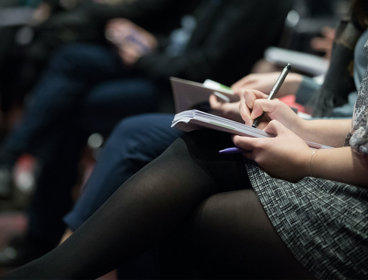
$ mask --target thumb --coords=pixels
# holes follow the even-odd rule
[[[211,109],[215,110],[219,110],[223,104],[223,103],[219,101],[217,97],[213,94],[212,93],[209,97],[209,102]]]
[[[288,131],[288,130],[283,124],[276,120],[271,120],[268,124],[264,129],[265,132],[271,135],[275,136],[279,136],[279,135],[284,133]]]

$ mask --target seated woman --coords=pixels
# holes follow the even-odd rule
[[[169,127],[174,115],[166,114],[146,114],[125,119],[117,126],[105,145],[91,176],[83,189],[83,193],[71,211],[64,217],[64,221],[69,229],[65,237],[80,226],[117,188],[141,168],[162,153],[177,137],[181,136],[183,132]],[[320,92],[324,100],[328,99],[335,100],[334,108],[326,110],[324,103],[318,110],[325,112],[323,117],[340,118],[351,118],[352,113],[355,102],[353,96],[357,96],[357,92],[368,65],[363,50],[364,43],[368,40],[368,29],[356,36],[357,41],[350,37],[351,47],[344,40],[344,49],[341,42],[344,36],[340,35],[336,39],[332,60],[333,70],[329,72],[326,78],[327,82],[318,91],[319,85],[312,80],[297,73],[290,73],[286,78],[283,85],[277,93],[277,97],[283,97],[291,94],[295,95],[298,103],[304,105],[311,105],[310,101],[316,99]],[[266,92],[270,91],[279,73],[260,73],[247,75],[231,86],[235,93],[242,94],[244,89],[251,88]],[[238,105],[234,103],[221,103],[212,95],[209,99],[211,110],[218,114],[231,119],[239,120],[239,112],[233,112],[233,108],[237,109]],[[343,69],[354,63],[354,72],[353,76]],[[336,78],[336,73],[342,73],[343,77]],[[349,80],[354,80],[354,84],[350,84]],[[351,27],[346,28],[351,34]],[[343,62],[340,57],[345,57]],[[345,58],[350,57],[351,61]]]
[[[264,129],[276,136],[268,139],[254,139],[235,136],[234,143],[244,149],[244,156],[255,161],[244,160],[241,156],[220,156],[217,151],[232,144],[228,135],[206,131],[188,134],[178,140],[158,158],[148,165],[119,188],[107,202],[62,245],[43,257],[6,276],[11,277],[75,278],[96,277],[143,251],[157,242],[175,233],[184,226],[189,225],[203,252],[209,251],[214,255],[207,261],[215,268],[219,263],[231,267],[228,274],[239,271],[242,276],[259,277],[268,271],[267,277],[285,276],[290,278],[314,276],[318,278],[367,278],[367,247],[365,238],[368,228],[366,217],[368,196],[366,175],[367,169],[367,94],[368,76],[362,80],[349,142],[351,147],[342,147],[345,135],[351,128],[349,120],[331,120],[309,121],[300,120],[286,107],[277,101],[265,101],[263,94],[257,91],[245,91],[247,98],[242,100],[241,115],[248,124],[264,110],[272,120]],[[311,150],[301,138],[340,147],[327,150]]]
[[[128,180],[78,229],[61,245],[42,257],[6,275],[6,279],[17,278],[91,278],[99,276],[171,235],[184,225],[190,225],[194,235],[199,238],[201,248],[213,252],[212,259],[214,268],[220,263],[231,268],[229,276],[235,271],[245,277],[264,276],[298,278],[342,278],[365,279],[368,275],[368,247],[366,241],[368,229],[368,179],[366,175],[368,170],[368,76],[364,76],[352,120],[302,120],[286,105],[277,100],[267,100],[264,93],[254,90],[245,91],[240,103],[240,115],[248,125],[264,112],[271,121],[261,123],[260,127],[275,137],[267,138],[253,138],[208,131],[198,131],[187,134],[177,140],[161,155]],[[242,155],[219,155],[217,151],[234,144],[243,150]],[[314,150],[306,144],[305,140],[317,142],[336,147],[331,149]],[[368,52],[368,42],[364,49]]]

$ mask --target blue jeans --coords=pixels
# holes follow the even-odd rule
[[[181,131],[170,127],[174,115],[166,114],[147,114],[127,118],[120,123],[114,130],[106,143],[93,171],[72,211],[65,216],[64,220],[68,227],[74,230],[78,228],[96,209],[100,207],[111,194],[122,184],[141,168],[159,155],[178,137],[182,135]]]
[[[25,115],[20,123],[7,139],[4,150],[16,154],[27,152],[38,153],[50,144],[49,138],[61,132],[60,130],[76,123],[83,114],[89,118],[97,113],[99,117],[107,115],[113,116],[115,123],[116,117],[120,118],[129,115],[157,110],[157,100],[158,96],[154,85],[146,79],[136,74],[130,73],[122,63],[118,55],[108,48],[96,45],[78,44],[73,44],[63,48],[54,56],[44,74],[31,94],[31,100],[26,109]],[[105,129],[102,125],[100,120],[100,128]],[[90,125],[92,121],[83,123]],[[42,154],[49,154],[44,152]]]
[[[2,148],[15,159],[20,154],[26,152],[35,154],[41,163],[41,168],[35,192],[29,208],[29,224],[28,233],[44,240],[48,239],[51,243],[57,244],[65,228],[62,218],[70,209],[72,204],[71,191],[76,182],[79,158],[87,137],[91,132],[99,132],[107,136],[120,119],[130,115],[156,111],[158,102],[157,87],[145,78],[127,71],[118,56],[109,49],[99,46],[80,44],[74,44],[63,48],[54,57],[32,94],[32,98],[26,109],[25,115],[19,125],[11,132]]]

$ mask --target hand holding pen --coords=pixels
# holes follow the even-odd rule
[[[278,91],[282,85],[291,68],[290,64],[287,64],[283,69],[271,90],[267,98],[268,101],[269,100],[271,100],[275,95]],[[242,150],[236,147],[231,147],[220,151],[218,152],[222,154],[233,153],[237,153],[242,152]],[[250,118],[245,116],[251,113],[250,112],[244,99],[245,98],[242,98],[243,102],[241,106],[246,113],[242,113],[242,108],[240,109],[242,117],[247,119]],[[256,128],[259,124],[264,115],[264,111],[263,109],[263,113],[255,119],[252,125],[252,127]],[[254,90],[253,94],[260,95],[258,98],[262,98],[266,96],[262,93]],[[255,107],[253,102],[256,100],[254,100],[249,102],[253,103],[251,107],[254,111]],[[264,100],[266,99],[258,99],[259,101]],[[256,95],[255,98],[257,98]]]
[[[267,99],[270,100],[274,97],[279,90],[283,83],[290,70],[291,66],[290,64],[287,64],[283,69],[280,75],[276,81],[274,85],[269,94]],[[264,114],[260,115],[262,116],[257,117],[254,121],[252,125],[252,127],[257,127],[259,124]]]

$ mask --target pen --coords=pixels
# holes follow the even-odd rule
[[[242,153],[243,151],[243,150],[237,147],[231,147],[227,148],[224,149],[220,150],[219,149],[219,154],[229,154]]]
[[[280,75],[276,81],[275,84],[271,90],[269,94],[267,99],[270,100],[271,100],[278,91],[282,85],[291,67],[292,66],[288,63],[283,69]],[[254,121],[252,125],[252,127],[256,128],[259,124],[264,114],[260,115],[262,116],[257,117]]]

